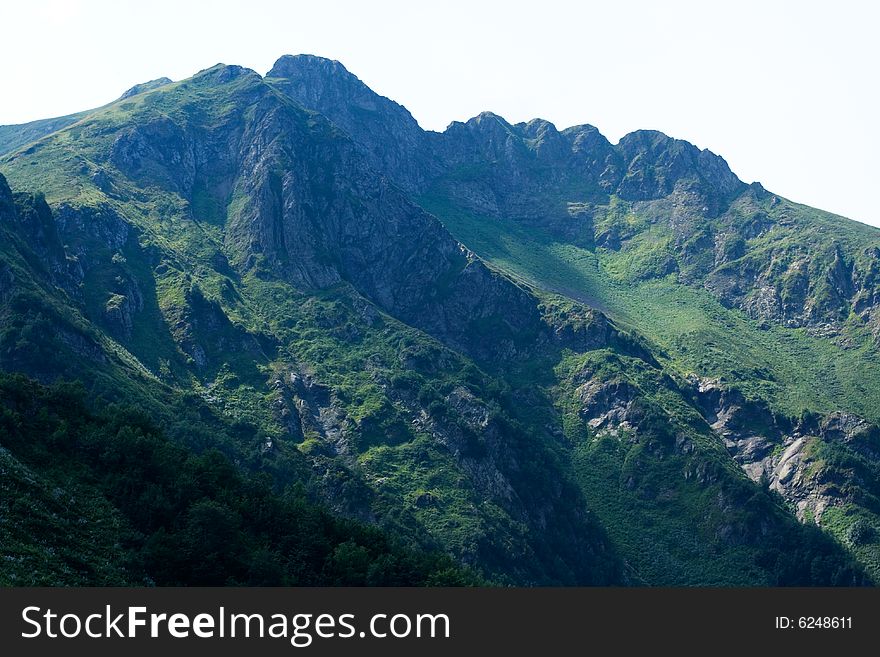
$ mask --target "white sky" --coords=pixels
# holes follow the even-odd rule
[[[782,196],[880,226],[880,207],[876,192],[880,176],[880,4],[870,0],[732,1],[634,0],[503,2],[446,0],[442,2],[226,0],[195,2],[180,0],[32,0],[0,6],[0,125],[56,116],[104,104],[135,83],[163,76],[180,79],[218,62],[242,64],[264,74],[280,54],[305,52],[338,59],[376,91],[406,106],[424,128],[441,130],[449,123],[489,109],[515,122],[541,116],[561,128],[580,123],[593,123],[613,142],[639,127],[656,129],[720,153],[744,181],[758,180]]]

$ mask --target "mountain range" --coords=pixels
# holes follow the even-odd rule
[[[439,132],[424,131],[404,107],[375,93],[338,62],[304,55],[281,57],[266,75],[222,63],[176,83],[166,78],[140,84],[102,108],[0,129],[0,534],[0,582],[8,585],[153,584],[686,585],[864,585],[880,579],[880,230],[798,204],[738,178],[719,155],[655,131],[637,131],[612,144],[592,125],[558,129],[546,120],[512,124],[489,111]]]

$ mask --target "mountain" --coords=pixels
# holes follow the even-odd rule
[[[542,119],[514,125],[489,112],[438,133],[423,131],[404,107],[373,92],[339,63],[312,56],[284,56],[265,77],[238,66],[217,65],[180,82],[159,81],[14,148],[0,159],[0,204],[0,369],[29,377],[9,379],[2,405],[18,437],[0,441],[36,503],[46,506],[53,486],[84,491],[84,503],[67,507],[61,519],[117,517],[90,552],[52,525],[35,545],[67,547],[42,581],[82,572],[80,581],[180,581],[180,574],[161,571],[151,537],[113,559],[113,575],[88,574],[97,545],[127,545],[126,532],[167,532],[187,546],[186,530],[223,497],[213,488],[182,507],[163,506],[162,498],[208,458],[238,465],[223,474],[234,492],[264,481],[259,498],[301,509],[355,533],[327,530],[318,555],[283,571],[287,582],[326,582],[327,572],[349,573],[339,581],[496,584],[837,585],[872,583],[880,574],[877,372],[876,230],[792,203],[737,178],[719,156],[656,132],[639,131],[612,145],[591,125],[559,130]],[[102,442],[122,433],[114,408],[135,405],[144,410],[134,425],[152,450],[172,450],[174,458],[128,477],[158,485],[160,492],[133,505],[115,484],[130,438],[116,460],[94,458],[64,414],[52,415],[58,379],[81,381],[88,395],[71,402]],[[217,541],[214,572],[199,581],[253,582],[259,565],[284,563],[303,529],[296,513],[279,510],[268,554],[254,555],[253,495],[236,492],[239,541]],[[31,547],[26,533],[16,535],[8,563],[21,563]]]
[[[88,111],[64,116],[39,120],[20,125],[0,125],[0,155],[16,150],[21,147],[59,130],[75,122],[88,114]]]
[[[39,120],[19,125],[0,125],[0,155],[10,152],[66,127],[87,116],[96,110],[87,110],[65,116]],[[171,82],[169,78],[164,77],[135,85],[123,93],[120,100],[155,89]]]

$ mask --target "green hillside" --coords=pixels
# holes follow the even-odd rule
[[[13,522],[2,525],[3,583],[306,584],[690,585],[859,585],[880,578],[880,433],[878,429],[875,278],[880,269],[877,232],[795,204],[737,180],[720,157],[656,132],[635,133],[613,146],[589,125],[561,131],[541,120],[515,126],[488,112],[440,133],[424,133],[402,106],[375,94],[336,61],[284,56],[265,77],[238,66],[217,65],[179,82],[159,81],[41,135],[23,130],[8,139],[29,140],[0,158],[0,349],[3,468],[10,473],[0,503]]]

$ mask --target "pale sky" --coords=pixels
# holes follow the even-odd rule
[[[870,0],[798,1],[585,1],[489,2],[450,0],[439,2],[247,0],[232,1],[33,0],[4,4],[0,10],[0,125],[71,113],[106,103],[136,83],[163,76],[178,80],[219,62],[241,64],[264,74],[281,54],[311,53],[338,60],[376,91],[406,106],[424,128],[438,130],[489,109],[514,123],[540,116],[561,128],[585,122],[596,126],[613,142],[636,128],[653,128],[721,154],[745,182],[757,180],[784,197],[880,226],[880,124],[880,4]]]

